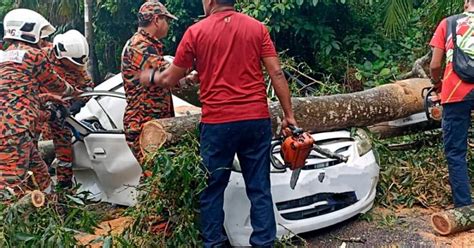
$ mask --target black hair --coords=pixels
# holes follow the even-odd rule
[[[216,0],[216,3],[222,5],[233,5],[231,6],[235,5],[236,1],[234,0]]]
[[[142,14],[139,13],[138,16],[138,26],[141,27],[146,27],[150,25],[151,24],[151,20],[149,19],[145,19]]]

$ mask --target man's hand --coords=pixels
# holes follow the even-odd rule
[[[85,106],[86,104],[87,103],[80,100],[77,100],[73,102],[70,107],[69,110],[71,114],[71,115],[75,115],[80,112],[81,108]]]
[[[39,98],[41,103],[52,102],[59,104],[66,105],[66,103],[62,98],[62,97],[55,94],[49,93],[42,93],[38,95]]]
[[[186,89],[196,84],[199,84],[199,79],[198,72],[193,70],[187,75],[179,81],[179,87],[185,89]]]
[[[54,103],[50,101],[47,101],[45,105],[45,109],[50,113],[49,120],[51,122],[57,122],[63,125],[65,120],[70,114],[69,109],[67,108],[63,105],[58,103]]]
[[[433,85],[433,87],[436,93],[439,93],[437,94],[441,93],[442,85],[441,81],[440,83],[436,84]]]
[[[292,116],[290,117],[285,117],[282,122],[281,126],[282,134],[286,137],[291,135],[291,131],[289,134],[287,130],[287,129],[289,125],[292,125],[296,127],[298,126],[296,121],[294,117]]]

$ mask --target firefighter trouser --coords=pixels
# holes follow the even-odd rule
[[[28,190],[38,189],[43,190],[47,189],[51,183],[51,179],[48,173],[48,168],[46,164],[42,159],[32,136],[29,132],[22,132],[22,133],[0,138],[0,189],[5,189],[8,187],[14,190],[16,194],[21,194]]]
[[[57,164],[56,173],[58,182],[70,182],[73,176],[72,165],[73,158],[72,151],[72,145],[71,143],[72,139],[72,135],[71,131],[69,127],[66,123],[62,124],[57,121],[49,122],[52,132],[53,143],[54,143],[56,159],[60,161]]]

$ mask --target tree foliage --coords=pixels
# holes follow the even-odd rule
[[[443,17],[461,11],[463,0],[286,0],[239,0],[237,6],[239,10],[256,18],[267,25],[279,51],[285,51],[286,56],[294,58],[297,62],[305,62],[312,70],[312,76],[320,80],[330,78],[335,81],[350,84],[363,84],[367,88],[389,81],[411,64],[415,58],[428,49],[426,44],[435,26]],[[120,68],[120,55],[124,45],[137,29],[136,13],[143,1],[115,0],[95,0],[93,21],[96,38],[94,46],[99,61],[100,73],[103,78],[107,72],[118,73]],[[0,5],[0,18],[13,7],[19,6],[37,10],[49,18],[54,25],[59,26],[59,33],[73,27],[83,32],[83,0],[4,0]],[[162,0],[171,12],[180,18],[172,23],[168,37],[164,40],[166,53],[173,54],[186,28],[196,22],[203,13],[200,1],[186,0]]]

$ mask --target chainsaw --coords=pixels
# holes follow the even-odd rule
[[[432,120],[439,121],[442,119],[442,113],[443,109],[441,104],[441,100],[434,87],[427,87],[422,89],[422,96],[424,99],[424,107],[425,113],[428,119]]]
[[[270,157],[271,163],[276,169],[283,170],[289,168],[292,172],[290,183],[291,189],[294,189],[298,180],[301,171],[304,167],[307,159],[312,151],[314,151],[328,158],[336,159],[341,162],[347,162],[348,158],[339,154],[332,152],[317,145],[315,141],[309,133],[300,128],[290,125],[287,129],[287,131],[290,135],[279,140],[272,144]],[[280,146],[280,155],[283,160],[284,164],[273,155],[273,152],[277,146]]]

